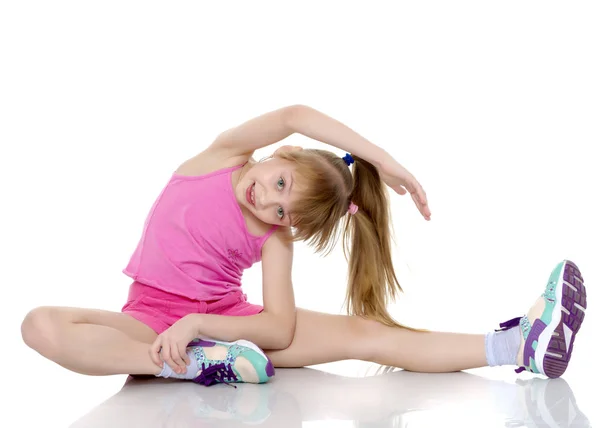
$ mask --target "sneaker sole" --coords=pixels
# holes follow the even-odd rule
[[[545,328],[540,333],[535,354],[535,361],[539,371],[550,378],[558,378],[565,372],[571,357],[575,337],[582,324],[587,306],[586,291],[581,273],[575,263],[565,259],[560,270],[550,276],[548,287],[552,281],[556,284],[556,300],[551,319]]]

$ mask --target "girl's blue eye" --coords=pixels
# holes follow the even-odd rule
[[[281,190],[282,190],[285,185],[285,181],[282,176],[281,176],[277,182],[277,185],[280,191]],[[283,208],[280,206],[277,210],[277,214],[279,218],[279,219],[283,219],[285,214]]]

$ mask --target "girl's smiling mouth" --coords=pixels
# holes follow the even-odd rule
[[[255,206],[255,196],[254,191],[255,183],[252,183],[247,189],[246,194],[246,198],[249,203],[253,206]]]

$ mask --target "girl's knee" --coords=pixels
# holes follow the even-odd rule
[[[350,316],[351,320],[353,324],[353,329],[356,334],[362,337],[367,337],[378,329],[381,325],[379,322],[369,319],[358,316]]]
[[[373,361],[378,350],[377,341],[382,334],[382,329],[386,329],[384,325],[376,321],[356,316],[351,316],[349,320],[350,324],[350,330],[352,333],[352,338],[351,338],[353,354],[350,358],[368,361]]]
[[[44,355],[52,354],[56,351],[57,337],[57,314],[58,308],[46,307],[37,307],[29,312],[25,317],[21,325],[21,331],[23,340],[28,346]]]

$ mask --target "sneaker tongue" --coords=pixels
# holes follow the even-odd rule
[[[536,301],[534,305],[532,306],[527,314],[527,317],[532,321],[538,318],[541,318],[545,308],[545,300],[543,297],[539,297]]]

